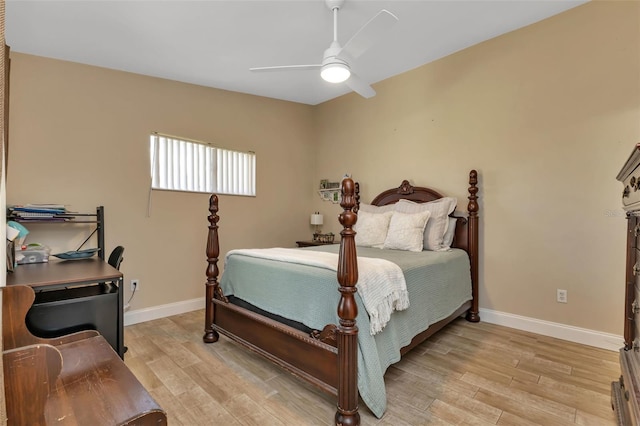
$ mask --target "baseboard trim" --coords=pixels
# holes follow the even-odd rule
[[[599,348],[618,352],[624,345],[624,338],[621,336],[592,330],[558,323],[551,322],[513,314],[481,308],[480,313],[481,321],[539,334]]]
[[[592,330],[558,323],[551,322],[509,313],[480,308],[481,321],[561,339],[617,352],[625,344],[622,336]],[[124,325],[126,326],[193,311],[205,308],[205,298],[198,298],[147,308],[129,311],[124,314]]]
[[[189,312],[205,308],[205,298],[204,297],[157,306],[129,311],[124,314],[124,325],[126,326],[148,321],[157,319]]]

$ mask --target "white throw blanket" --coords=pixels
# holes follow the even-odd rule
[[[399,266],[387,260],[374,258],[358,257],[358,274],[359,278],[356,286],[360,294],[370,319],[370,331],[371,335],[378,333],[385,327],[393,311],[407,309],[409,305],[408,293],[403,273]],[[277,248],[269,248],[267,249],[246,249],[232,250],[227,253],[227,258],[234,254],[312,266],[337,271],[338,261],[338,254],[297,249]]]

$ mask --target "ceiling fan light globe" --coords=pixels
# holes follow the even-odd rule
[[[337,63],[338,64],[328,64],[324,66],[321,71],[321,77],[326,81],[332,83],[340,83],[346,81],[351,75],[350,71],[346,65]]]

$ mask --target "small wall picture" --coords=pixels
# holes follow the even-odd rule
[[[328,180],[326,179],[322,179],[320,182],[320,189],[327,189],[328,184]]]
[[[333,200],[331,200],[335,203],[339,203],[340,201],[340,193],[339,191],[335,191],[331,194],[333,194]]]

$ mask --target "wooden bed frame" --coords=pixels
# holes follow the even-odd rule
[[[205,333],[202,340],[207,343],[216,342],[221,333],[270,360],[276,364],[324,391],[337,396],[336,425],[359,425],[357,373],[357,345],[358,329],[356,325],[357,307],[354,295],[358,276],[354,226],[356,222],[359,203],[359,185],[349,178],[342,181],[342,199],[340,204],[344,211],[338,216],[342,226],[337,277],[341,297],[338,306],[339,325],[329,324],[322,331],[316,330],[309,334],[229,302],[218,285],[219,270],[217,265],[219,253],[218,228],[218,198],[215,194],[210,197],[207,249]],[[466,319],[474,323],[480,320],[478,309],[478,233],[477,172],[473,169],[469,174],[468,218],[457,217],[455,236],[453,246],[465,250],[469,255],[471,267],[472,300],[465,303],[449,317],[434,324],[414,338],[400,353],[405,353],[466,312]],[[429,188],[413,186],[405,179],[399,187],[385,191],[375,197],[371,204],[379,206],[391,204],[403,199],[419,202],[427,202],[442,198],[441,194]]]

